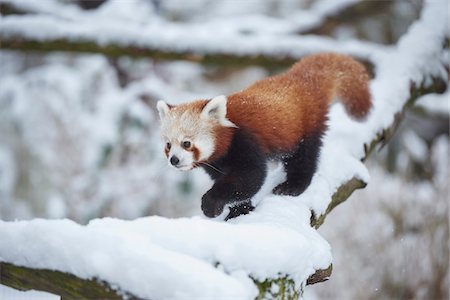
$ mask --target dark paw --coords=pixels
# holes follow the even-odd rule
[[[212,218],[217,216],[221,214],[224,208],[225,203],[224,202],[217,199],[214,199],[208,196],[208,194],[206,194],[202,197],[202,201],[201,208],[205,216]]]
[[[233,218],[237,217],[241,215],[245,215],[249,213],[254,210],[254,206],[252,205],[250,201],[246,202],[244,202],[239,204],[235,206],[230,207],[230,211],[225,220],[226,221]]]
[[[304,190],[304,188],[302,188],[290,185],[288,182],[284,182],[280,184],[273,189],[273,194],[278,195],[282,195],[297,196],[301,194]]]

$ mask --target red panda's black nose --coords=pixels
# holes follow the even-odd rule
[[[173,155],[170,159],[170,163],[174,166],[178,165],[180,161],[178,157],[174,156]]]

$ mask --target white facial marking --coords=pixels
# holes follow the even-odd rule
[[[215,145],[213,130],[218,124],[217,120],[207,118],[205,119],[200,117],[200,110],[194,109],[189,105],[183,106],[177,106],[171,107],[163,102],[158,104],[158,109],[161,119],[161,133],[165,143],[170,143],[171,145],[168,155],[168,164],[180,170],[189,170],[195,167],[195,162],[207,160],[214,153]],[[179,159],[179,163],[175,167],[171,164],[170,160],[174,155]],[[182,143],[188,140],[192,146],[188,149],[183,148]],[[199,157],[196,159],[193,148],[198,149]]]
[[[214,130],[217,126],[230,127],[238,127],[227,119],[227,98],[224,96],[217,96],[209,101],[200,112],[196,102],[177,106],[171,106],[162,101],[158,101],[157,107],[161,120],[161,133],[166,143],[170,143],[171,147],[168,153],[168,163],[172,166],[170,160],[174,155],[179,159],[179,163],[174,167],[180,170],[189,170],[193,168],[197,162],[208,160],[215,151],[215,142]],[[182,143],[188,140],[193,146],[189,149],[183,148]],[[193,148],[197,149],[200,156],[196,159]]]
[[[169,165],[179,170],[185,171],[188,170],[192,169],[193,167],[194,160],[193,153],[184,149],[179,145],[172,145],[172,146],[169,152],[168,161]],[[171,164],[170,159],[174,156],[175,156],[179,159],[179,163],[175,166]]]
[[[200,162],[201,161],[207,160],[214,152],[215,148],[214,140],[212,136],[207,135],[203,135],[198,137],[195,144],[200,153],[199,158]]]

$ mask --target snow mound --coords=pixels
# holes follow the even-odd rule
[[[278,197],[274,197],[264,201],[251,216],[225,223],[198,217],[191,218],[169,219],[158,217],[148,217],[130,221],[107,218],[94,220],[84,227],[69,220],[49,220],[37,219],[30,221],[0,222],[0,260],[27,267],[56,270],[71,273],[81,278],[87,279],[95,277],[106,281],[138,296],[149,299],[197,299],[201,297],[213,299],[254,299],[259,292],[251,279],[263,280],[288,275],[300,286],[315,270],[327,268],[331,262],[330,246],[309,224],[310,213],[309,209]],[[278,218],[281,210],[290,212],[282,219]]]

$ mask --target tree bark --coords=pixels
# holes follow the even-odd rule
[[[47,292],[61,296],[64,299],[72,300],[85,299],[142,299],[127,291],[119,290],[110,283],[101,280],[97,278],[87,279],[83,279],[71,274],[47,269],[35,269],[16,265],[4,262],[0,262],[0,283],[7,286],[23,291],[30,290],[38,290]],[[274,299],[297,299],[300,294],[300,292],[294,288],[294,282],[290,279],[286,277],[275,279],[269,279],[262,282],[254,280],[259,292],[257,299],[266,299],[270,296]],[[318,271],[307,280],[307,285],[312,284],[326,280],[331,274],[331,266],[325,270]],[[277,290],[271,288],[275,285],[279,286]]]
[[[61,296],[64,299],[74,300],[81,299],[140,299],[128,292],[119,290],[115,288],[109,283],[102,281],[97,278],[87,279],[82,279],[70,274],[52,270],[40,269],[34,269],[15,265],[5,262],[0,262],[0,283],[7,286],[20,290],[37,290],[44,291]]]
[[[256,65],[270,69],[284,68],[291,65],[297,61],[300,57],[292,56],[261,54],[244,54],[222,53],[212,52],[203,54],[199,54],[193,51],[186,51],[175,49],[170,50],[168,49],[163,50],[157,48],[145,47],[134,45],[122,45],[112,44],[101,45],[93,41],[85,40],[73,40],[59,39],[43,41],[35,40],[20,36],[15,37],[1,37],[1,48],[11,50],[39,52],[51,52],[58,51],[63,52],[86,53],[99,53],[109,57],[117,57],[126,56],[136,58],[150,58],[156,61],[161,60],[173,61],[176,60],[183,60],[208,65],[232,67],[239,67]],[[367,60],[361,60],[365,65],[371,65]]]

